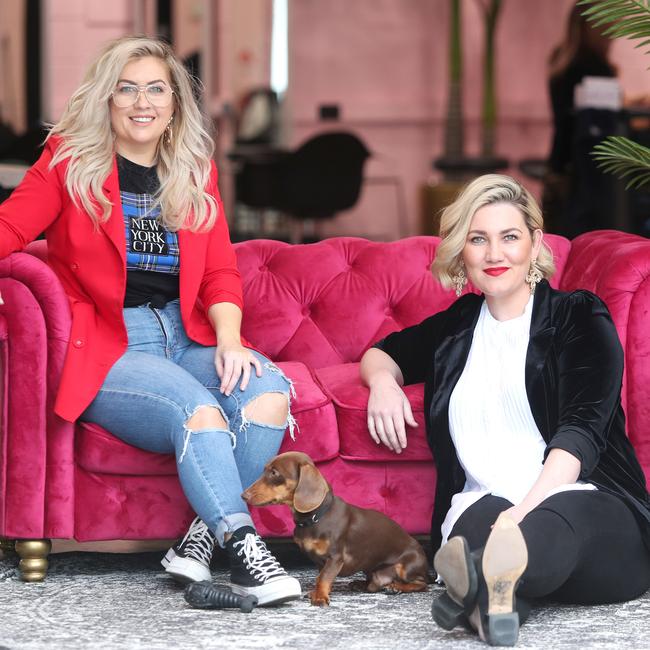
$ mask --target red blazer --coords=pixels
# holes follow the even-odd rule
[[[123,304],[126,287],[126,241],[116,162],[102,189],[113,204],[110,218],[96,229],[84,209],[75,206],[65,186],[66,160],[49,170],[49,164],[61,138],[49,138],[41,156],[9,198],[0,205],[0,259],[23,248],[44,231],[48,244],[48,262],[59,278],[70,301],[72,316],[72,328],[61,381],[54,411],[66,420],[75,421],[95,397],[109,370],[127,348],[127,334],[123,317]],[[213,162],[208,191],[218,201],[219,213],[215,226],[208,232],[194,233],[187,230],[179,230],[180,268],[180,304],[183,323],[190,338],[204,345],[216,345],[216,334],[207,316],[207,307],[224,301],[243,306],[241,282],[217,185],[217,172]]]

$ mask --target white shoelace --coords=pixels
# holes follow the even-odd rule
[[[234,543],[233,547],[242,546],[237,552],[238,557],[244,555],[244,560],[248,569],[255,578],[263,582],[273,577],[286,575],[285,571],[270,552],[263,541],[258,535],[251,533],[247,533],[244,539]]]
[[[210,563],[214,546],[214,539],[205,522],[198,518],[196,518],[182,541],[180,546],[184,548],[185,552],[207,565],[211,564]]]

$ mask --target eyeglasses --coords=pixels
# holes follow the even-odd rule
[[[141,93],[144,93],[146,98],[151,105],[155,107],[163,108],[169,105],[172,99],[173,90],[163,83],[158,83],[142,86],[138,86],[134,84],[120,83],[112,93],[114,103],[117,107],[126,108],[134,105],[138,100]]]

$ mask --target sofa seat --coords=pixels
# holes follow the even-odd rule
[[[340,457],[350,461],[387,462],[432,462],[432,456],[426,440],[423,406],[423,383],[406,386],[403,390],[410,401],[414,416],[419,426],[415,428],[407,427],[407,448],[398,455],[383,445],[377,445],[370,437],[367,426],[367,416],[368,390],[362,383],[359,376],[359,363],[346,363],[315,370],[316,376],[324,391],[333,402],[337,417],[340,445]]]
[[[287,434],[282,446],[282,451],[298,449],[307,453],[318,463],[338,457],[339,449],[335,411],[330,399],[321,389],[306,366],[299,362],[284,362],[277,365],[294,383],[296,398],[292,400],[292,412],[298,425],[294,441]],[[125,443],[98,425],[79,421],[76,426],[75,445],[76,461],[86,472],[130,476],[177,476],[176,464],[173,455],[148,452]]]

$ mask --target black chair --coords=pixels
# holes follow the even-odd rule
[[[257,208],[277,210],[291,217],[294,225],[290,239],[295,243],[315,240],[315,221],[332,218],[339,212],[352,208],[358,201],[363,180],[363,169],[370,152],[356,135],[346,132],[326,132],[312,137],[292,152],[272,151],[265,155],[263,151],[242,159],[240,170],[236,177],[236,190],[237,200],[245,205]]]

